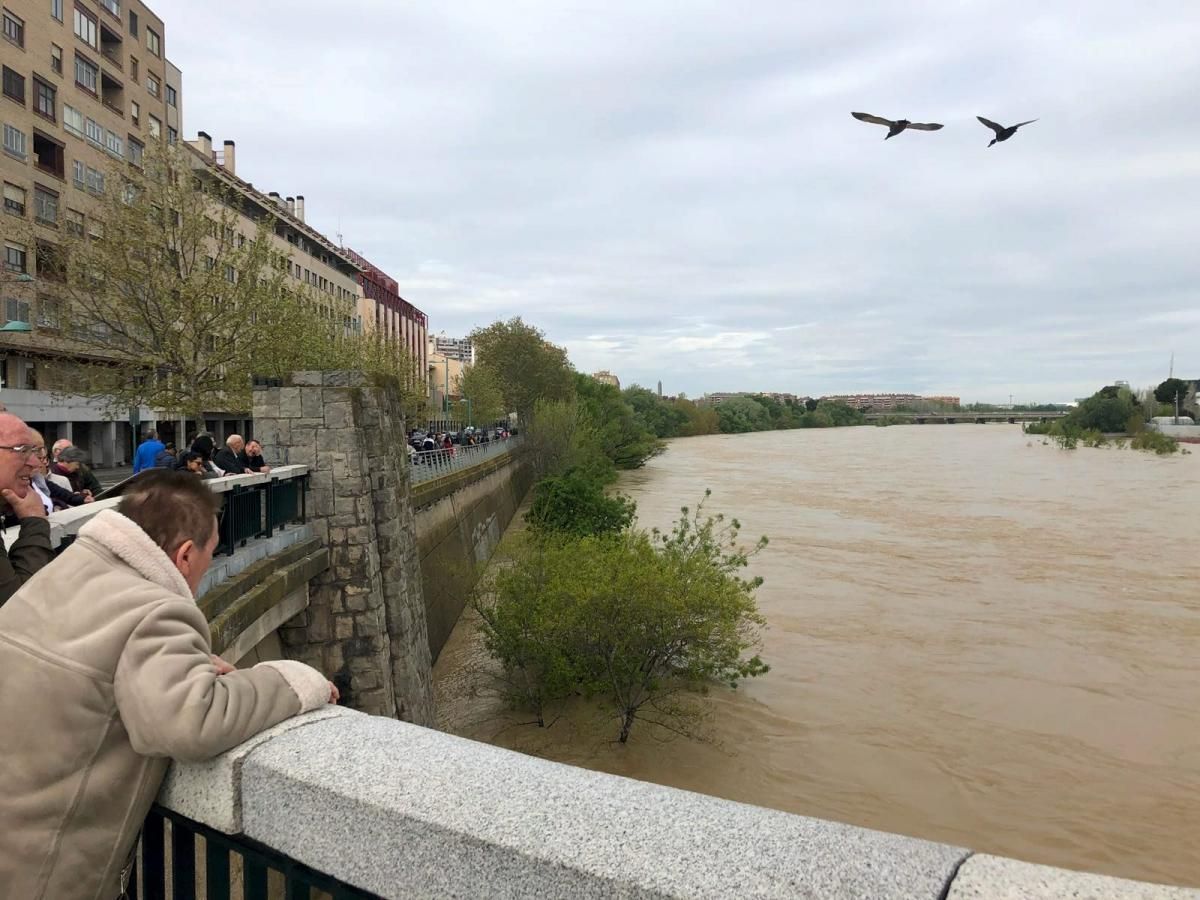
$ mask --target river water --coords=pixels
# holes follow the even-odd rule
[[[773,670],[734,692],[720,688],[712,698],[711,744],[678,739],[665,744],[640,724],[626,747],[611,743],[617,728],[593,707],[575,706],[549,730],[525,725],[481,686],[486,665],[470,616],[464,616],[435,669],[441,725],[450,731],[556,760],[787,811],[932,839],[1043,863],[1164,882],[1200,885],[1200,492],[1200,454],[1170,458],[1117,449],[1057,450],[1011,426],[927,426],[796,431],[680,439],[640,470],[623,475],[620,488],[637,500],[641,524],[664,526],[711,487],[710,508],[740,517],[746,539],[765,533],[772,541],[750,569],[766,579],[757,597],[767,621],[762,654]]]

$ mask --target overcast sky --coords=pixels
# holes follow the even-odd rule
[[[1197,2],[882,0],[834,3],[613,0],[586,4],[532,0],[336,0],[152,0],[166,24],[168,56],[183,69],[184,131],[237,141],[239,174],[264,190],[306,195],[309,222],[361,252],[400,281],[402,293],[451,336],[516,314],[544,329],[582,371],[611,368],[625,384],[663,382],[665,391],[767,390],[814,394],[884,390],[959,394],[966,400],[1070,400],[1119,378],[1144,386],[1163,380],[1174,349],[1177,375],[1200,377],[1200,14]],[[938,133],[908,132],[884,143],[885,129],[852,120],[851,110],[946,124]],[[1006,124],[1041,117],[995,148],[976,113]]]

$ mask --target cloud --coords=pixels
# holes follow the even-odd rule
[[[310,222],[344,239],[398,279],[405,295],[452,335],[516,314],[541,326],[583,370],[612,369],[626,383],[663,381],[665,390],[928,391],[981,399],[1070,400],[1114,379],[1157,384],[1174,347],[1182,371],[1198,338],[1195,203],[1200,190],[1200,120],[1188,114],[1200,76],[1200,21],[1190,0],[1130,4],[1101,0],[1074,9],[1037,3],[934,0],[820,6],[763,0],[749,13],[734,3],[681,6],[673,0],[408,4],[374,0],[342,0],[335,15],[314,0],[192,3],[160,0],[170,57],[184,69],[184,129],[238,140],[240,174],[266,189],[306,195]],[[852,121],[851,109],[945,122],[945,131],[883,140],[883,130]],[[1039,117],[1013,139],[991,149],[977,113],[1006,123]]]

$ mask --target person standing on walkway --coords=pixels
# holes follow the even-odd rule
[[[164,450],[165,446],[159,439],[156,431],[151,430],[147,433],[146,438],[136,450],[133,463],[133,473],[137,474],[143,470],[155,468],[157,455]]]
[[[186,473],[154,468],[133,481],[116,509],[105,509],[82,527],[76,541],[21,588],[0,611],[0,723],[0,760],[4,761],[3,826],[0,830],[0,896],[30,900],[115,900],[125,890],[139,831],[172,759],[204,761],[299,713],[317,709],[338,699],[338,691],[320,672],[298,661],[272,661],[240,671],[212,654],[208,622],[193,599],[216,548],[218,499],[200,480]]]

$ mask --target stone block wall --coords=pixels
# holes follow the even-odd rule
[[[309,607],[280,630],[285,653],[323,670],[338,686],[346,705],[362,711],[428,725],[434,724],[431,666],[421,576],[408,481],[404,428],[397,394],[392,387],[368,383],[359,372],[297,372],[275,387],[255,387],[253,401],[255,429],[267,459],[275,464],[303,464],[309,467],[308,519],[314,534],[329,551],[329,567],[310,584]]]

